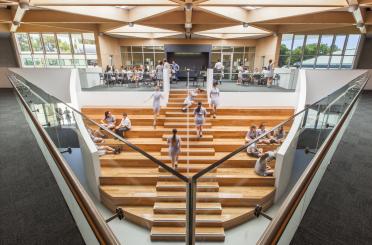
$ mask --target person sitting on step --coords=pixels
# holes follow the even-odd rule
[[[274,143],[280,144],[283,143],[284,140],[286,136],[284,129],[284,128],[285,127],[281,126],[273,132],[273,138],[272,136],[273,141],[275,141]]]
[[[90,137],[94,143],[103,143],[104,141],[104,139],[102,139],[107,137],[107,136],[98,130],[95,130],[89,127],[87,127],[87,130],[90,136]]]
[[[268,165],[271,161],[276,159],[276,152],[270,151],[265,153],[258,159],[257,160],[255,166],[255,172],[260,176],[273,176],[274,171],[273,171],[269,165]]]
[[[188,94],[183,103],[184,107],[182,109],[183,112],[186,112],[188,108],[189,108],[195,104],[195,98],[198,94],[199,89],[194,89],[196,90],[190,90],[189,89]]]
[[[116,120],[115,115],[114,117],[110,111],[105,111],[104,115],[104,119],[101,120],[101,126],[105,127],[111,130],[115,128],[116,122]]]
[[[123,117],[120,123],[116,128],[115,126],[115,133],[123,138],[125,138],[125,132],[129,131],[131,128],[131,122],[127,114],[127,113],[124,112],[122,115],[123,115]]]
[[[250,142],[250,141],[255,139],[257,136],[257,129],[255,125],[252,125],[246,135],[245,140],[246,143]]]
[[[271,135],[267,133],[270,131],[266,130],[266,127],[264,123],[261,123],[257,131],[257,137],[261,136],[262,135],[267,134],[264,137],[259,140],[259,143],[267,144],[274,143],[276,142],[273,140]]]
[[[259,158],[263,155],[262,151],[261,150],[257,148],[257,146],[256,142],[252,143],[247,147],[247,151],[246,149],[248,155],[252,157]]]
[[[111,146],[103,145],[96,145],[99,157],[100,156],[102,156],[108,154],[119,154],[121,153],[121,149],[119,147],[115,148],[109,147]]]

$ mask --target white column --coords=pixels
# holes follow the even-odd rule
[[[168,102],[169,95],[170,89],[170,80],[169,73],[168,69],[164,68],[163,71],[163,89],[164,93],[163,95],[165,99],[163,101],[166,105]]]
[[[208,101],[210,104],[210,99],[209,95],[211,90],[213,86],[213,69],[209,68],[208,70],[207,68],[207,81],[206,85],[207,93]]]

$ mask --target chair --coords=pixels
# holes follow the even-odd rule
[[[279,85],[280,75],[278,74],[274,74],[273,81],[273,85],[279,86],[277,85]]]

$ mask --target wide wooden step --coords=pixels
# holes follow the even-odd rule
[[[156,186],[141,186],[133,184],[131,185],[100,185],[101,195],[101,199],[112,207],[119,206],[141,206],[154,205],[155,202],[185,202],[185,193],[177,191],[156,191]],[[217,192],[197,192],[197,202],[210,202],[214,203],[219,202],[224,208],[237,206],[242,207],[253,207],[257,204],[264,204],[269,202],[273,197],[276,189],[272,186],[220,186],[219,191]]]
[[[181,138],[182,141],[188,141],[186,140],[193,141],[213,141],[213,136],[211,135],[202,135],[204,136],[200,138],[198,135],[194,135],[190,134],[189,136],[185,135],[184,134]],[[162,138],[165,142],[169,137],[173,136],[170,134],[164,134],[162,137]]]
[[[157,214],[186,214],[186,203],[184,202],[155,202],[154,207],[154,213]],[[197,203],[196,206],[196,213],[199,214],[221,214],[222,212],[222,208],[221,204],[217,202],[218,203]]]
[[[153,224],[155,226],[167,226],[171,227],[175,226],[180,227],[184,227],[186,224],[186,215],[184,214],[156,214],[154,215]],[[197,214],[196,217],[196,226],[199,227],[222,227],[223,225],[223,221],[221,215],[207,214]]]
[[[212,156],[216,153],[215,152],[214,148],[188,148],[181,147],[181,151],[180,155],[186,156],[184,155],[202,156]],[[161,151],[161,155],[168,155],[169,153],[169,148],[162,148]]]
[[[115,155],[105,155],[100,157],[101,165],[103,167],[113,167],[117,168],[128,167],[133,167],[138,168],[139,166],[143,168],[158,168],[159,166],[154,162],[148,159],[148,158],[137,152],[122,152],[121,154]],[[211,164],[215,162],[228,154],[230,152],[216,152],[214,156],[195,156],[191,155],[187,156],[180,155],[178,164]],[[241,152],[236,155],[228,160],[218,168],[236,167],[245,168],[253,168],[257,159],[253,157],[248,156],[245,152]],[[160,152],[146,152],[156,158],[165,163],[170,163],[170,159],[168,155],[160,155]]]
[[[187,164],[178,164],[178,166],[177,171],[181,173],[188,172],[198,172],[210,166],[210,164],[196,164],[198,163],[189,164],[185,163]],[[159,172],[166,172],[166,170],[164,168],[160,167],[159,168]],[[217,170],[215,169],[210,172],[214,172]],[[166,164],[171,167],[172,165],[170,164]]]
[[[184,241],[186,236],[186,231],[185,227],[159,227],[153,226],[151,229],[151,241]],[[220,227],[197,227],[195,233],[195,237],[197,241],[217,241],[222,242],[225,238],[224,228]]]
[[[178,181],[177,182],[165,181],[158,181],[156,185],[156,190],[159,191],[183,191],[186,196],[186,187],[186,183]],[[219,190],[219,184],[216,182],[198,182],[197,185],[197,191],[204,192],[215,192]]]

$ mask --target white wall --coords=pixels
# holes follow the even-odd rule
[[[9,69],[7,68],[0,68],[0,88],[11,88],[12,86],[9,81],[7,77],[8,73],[9,73]]]
[[[352,80],[367,71],[365,70],[315,70],[306,70],[307,88],[307,97],[306,104],[311,104],[323,98],[345,85]],[[372,86],[372,82],[370,82],[371,87]]]
[[[30,82],[41,88],[46,92],[67,103],[69,103],[71,98],[70,93],[70,79],[71,69],[62,69],[40,68],[11,68],[10,70],[18,74],[23,77]]]
[[[300,128],[303,115],[298,115],[294,120],[291,128],[285,140],[279,149],[277,153],[275,168],[275,184],[276,190],[275,197],[275,201],[279,200],[286,190],[291,178],[294,159],[297,147],[298,137],[299,136],[298,131]],[[300,70],[299,72],[297,84],[297,105],[295,113],[302,111],[305,107],[307,83],[305,70]]]
[[[296,92],[220,92],[220,107],[256,107],[262,106],[279,107],[295,107],[297,104],[297,96]]]
[[[367,84],[366,85],[365,89],[368,90],[372,90],[372,70],[369,70],[369,80]]]

